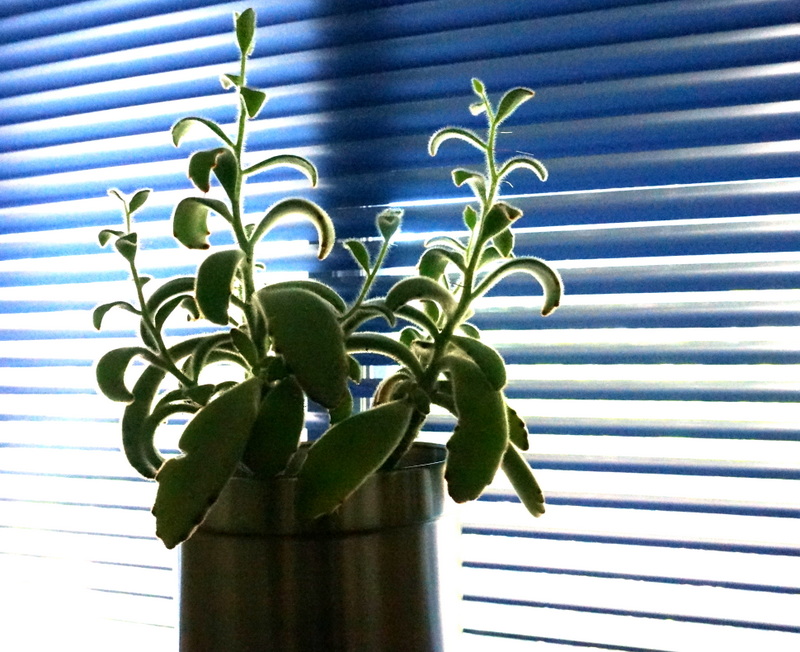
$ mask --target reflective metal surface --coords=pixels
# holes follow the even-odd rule
[[[295,480],[285,478],[265,483],[233,478],[204,524],[181,549],[181,652],[279,651],[284,652],[422,652],[443,650],[437,546],[437,522],[444,505],[443,469],[445,452],[440,446],[416,444],[404,468],[372,477],[335,514],[308,525],[298,523],[293,514]]]

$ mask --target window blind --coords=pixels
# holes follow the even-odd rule
[[[427,236],[458,233],[465,195],[450,183],[449,167],[471,165],[471,149],[448,143],[434,160],[426,154],[427,137],[443,124],[469,125],[470,77],[482,78],[492,94],[520,84],[538,92],[507,124],[499,147],[534,154],[551,172],[546,185],[520,175],[504,193],[524,211],[516,251],[549,259],[563,274],[567,294],[558,312],[539,318],[529,284],[512,278],[484,300],[474,321],[511,364],[508,394],[533,433],[530,461],[549,501],[547,515],[531,520],[501,476],[483,499],[459,510],[463,639],[463,649],[622,650],[796,649],[800,641],[800,428],[797,328],[800,309],[800,156],[800,27],[795,0],[558,0],[547,2],[309,0],[221,3],[210,0],[6,0],[0,11],[0,559],[3,649],[33,650],[76,636],[88,651],[122,646],[172,649],[175,624],[173,558],[155,539],[149,509],[155,488],[133,475],[119,449],[118,407],[95,394],[92,364],[103,351],[134,336],[123,315],[98,334],[91,328],[90,309],[130,291],[116,257],[96,247],[95,232],[120,220],[106,188],[157,190],[139,218],[144,268],[157,279],[192,271],[199,260],[167,238],[170,207],[189,190],[183,163],[200,138],[175,151],[167,133],[175,119],[194,113],[231,125],[234,115],[216,77],[232,71],[231,13],[253,5],[260,19],[250,80],[270,96],[248,144],[254,155],[289,150],[310,157],[320,168],[321,186],[310,191],[292,175],[256,184],[247,209],[256,216],[281,192],[308,196],[332,212],[342,237],[371,237],[375,212],[389,204],[406,209],[403,237],[392,250],[382,289],[415,263]],[[352,292],[355,268],[342,248],[321,265],[313,260],[313,234],[298,224],[261,252],[275,275],[306,273]],[[378,359],[360,390],[365,397],[386,369]],[[450,424],[443,415],[431,420],[427,438],[440,438]]]

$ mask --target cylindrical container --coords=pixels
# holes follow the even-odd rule
[[[415,443],[400,469],[373,475],[335,513],[309,524],[297,522],[294,511],[296,479],[278,478],[265,482],[233,477],[199,529],[181,548],[180,608],[180,652],[440,652],[444,649],[440,600],[437,520],[444,509],[444,447]]]

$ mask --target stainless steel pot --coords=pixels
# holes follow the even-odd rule
[[[444,650],[440,601],[437,521],[444,507],[444,447],[416,443],[401,469],[380,473],[369,479],[336,513],[309,524],[298,523],[293,512],[295,480],[287,477],[266,482],[232,478],[200,529],[181,548],[180,611],[180,652],[429,652]]]

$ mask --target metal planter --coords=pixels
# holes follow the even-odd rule
[[[232,479],[200,529],[181,547],[180,612],[180,652],[247,652],[263,651],[298,652],[430,652],[444,650],[438,555],[438,520],[444,507],[444,447],[416,443],[402,468],[372,476],[336,513],[310,524],[298,523],[293,512],[295,481],[289,477],[263,482],[240,478]]]

